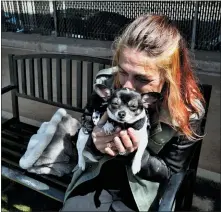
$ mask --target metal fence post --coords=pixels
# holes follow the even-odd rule
[[[56,38],[58,35],[58,31],[57,22],[58,24],[57,19],[57,14],[56,1],[51,2],[53,3],[53,14],[54,20],[55,34]]]
[[[197,21],[198,17],[199,6],[199,2],[197,0],[195,3],[195,10],[193,22],[192,34],[191,43],[191,50],[194,50],[195,46],[196,34]]]

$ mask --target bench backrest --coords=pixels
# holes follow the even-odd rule
[[[205,114],[202,120],[201,125],[201,131],[202,135],[206,134],[205,131],[206,124],[208,112],[210,101],[212,90],[212,86],[207,84],[202,84],[200,87],[205,100]],[[197,142],[196,143],[196,147],[190,163],[189,165],[189,169],[197,170],[201,149],[203,138],[201,141]]]
[[[28,55],[9,55],[9,64],[11,84],[18,86],[12,93],[13,115],[14,117],[19,118],[18,102],[18,97],[26,98],[32,100],[75,111],[78,112],[83,112],[84,103],[86,102],[93,89],[93,81],[96,74],[99,70],[110,67],[112,62],[111,59],[99,58],[96,57],[61,54],[32,54]]]
[[[92,93],[94,77],[99,70],[110,67],[112,63],[112,59],[98,58],[85,56],[58,54],[31,54],[29,55],[9,55],[9,62],[11,85],[15,85],[18,87],[12,93],[13,115],[15,118],[19,118],[18,103],[18,97],[25,98],[78,112],[84,112],[83,107],[91,93]],[[211,85],[202,84],[201,87],[206,103],[205,114],[201,126],[201,131],[204,133],[210,99],[212,87]],[[198,142],[190,164],[190,168],[197,169],[201,147],[202,142]],[[75,94],[72,94],[74,90]]]

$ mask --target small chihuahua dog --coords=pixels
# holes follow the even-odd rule
[[[117,126],[122,128],[120,129],[127,129],[130,127],[134,129],[136,133],[139,140],[139,144],[132,163],[132,173],[135,174],[139,172],[141,168],[141,162],[143,154],[147,146],[148,142],[148,131],[150,127],[149,117],[147,112],[148,106],[156,102],[160,94],[155,92],[140,94],[132,89],[124,88],[118,89],[114,91],[111,96],[111,90],[106,88],[104,89],[97,87],[95,90],[100,97],[107,101],[107,109],[108,119],[103,128],[106,134],[111,134]],[[78,166],[83,170],[85,170],[85,156],[92,162],[97,162],[97,161],[92,154],[85,150],[85,146],[90,134],[85,134],[83,129],[81,128],[79,133],[77,142],[78,158]],[[100,115],[96,111],[96,117]],[[98,121],[96,118],[96,123],[94,122],[95,126]],[[94,114],[91,116],[94,117]]]

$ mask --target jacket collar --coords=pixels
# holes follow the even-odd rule
[[[157,111],[153,112],[152,117],[151,123],[151,127],[150,136],[152,136],[162,131],[162,127],[161,125],[162,123],[168,125],[172,128],[177,131],[176,127],[177,128],[179,128],[179,124],[174,120],[172,119],[168,108],[162,107],[160,107],[160,111],[158,114]],[[202,104],[199,100],[195,100],[196,105],[198,106],[200,110],[199,114],[197,113],[192,113],[189,118],[189,121],[197,121],[202,119],[205,113],[205,110]],[[151,114],[150,115],[151,117]]]

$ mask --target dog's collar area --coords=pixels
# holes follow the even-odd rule
[[[136,130],[139,130],[144,126],[145,122],[145,118],[147,117],[144,117],[142,118],[137,121],[133,123],[121,123],[114,120],[110,118],[108,118],[108,122],[112,123],[114,127],[120,127],[121,129],[125,129],[132,128]]]

